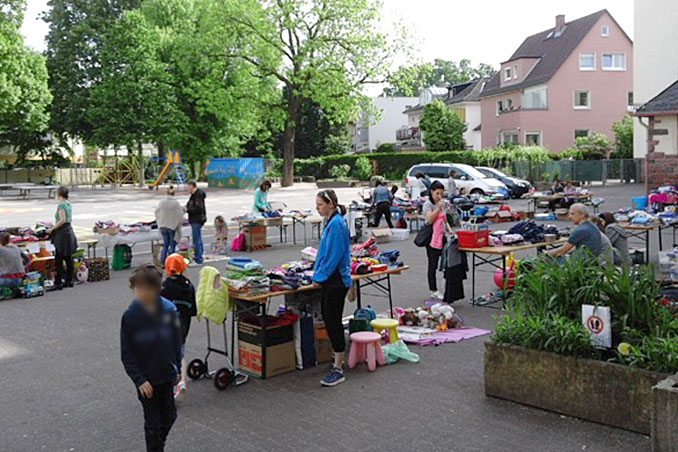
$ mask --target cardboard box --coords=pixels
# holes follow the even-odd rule
[[[318,364],[332,361],[333,358],[332,353],[332,349],[330,341],[324,322],[314,322],[315,335],[316,361]]]
[[[512,213],[508,211],[497,211],[495,212],[489,216],[489,219],[494,223],[501,223],[514,221],[514,219]]]
[[[259,249],[267,247],[267,226],[252,226],[254,227],[249,227],[244,230],[246,234],[246,245],[248,249]]]
[[[268,218],[264,219],[262,224],[266,226],[281,226],[283,223],[283,219],[282,217],[278,217],[276,218]]]
[[[568,219],[569,213],[569,209],[561,208],[555,210],[556,216],[558,220],[563,221],[567,221]]]
[[[263,366],[262,348],[260,346],[245,342],[240,342],[238,347],[239,365],[240,369],[260,378],[264,379],[292,371],[296,369],[294,341],[266,347],[265,370]]]
[[[387,228],[376,228],[371,230],[371,235],[376,239],[377,243],[385,243],[390,241],[392,234],[391,229]]]

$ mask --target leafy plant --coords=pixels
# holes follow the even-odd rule
[[[391,143],[383,143],[378,146],[377,147],[375,151],[377,153],[391,153],[395,152],[395,145]]]
[[[350,166],[346,164],[340,165],[331,168],[329,172],[332,177],[338,180],[346,180],[351,170]]]
[[[440,152],[465,149],[466,145],[463,135],[467,128],[467,124],[442,101],[438,99],[430,103],[425,106],[423,116],[420,122],[420,128],[425,134],[424,142],[429,151]]]
[[[606,158],[612,150],[612,145],[607,135],[600,133],[594,133],[589,136],[577,138],[575,144],[576,149],[580,151],[584,160],[593,160]]]
[[[612,155],[613,158],[633,158],[634,125],[632,117],[626,114],[623,119],[614,123],[612,129],[615,135],[614,151]]]
[[[353,175],[360,180],[369,180],[372,175],[372,165],[370,161],[367,157],[362,156],[357,159],[355,163],[355,167],[353,171]]]

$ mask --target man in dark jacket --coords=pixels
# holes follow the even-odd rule
[[[192,180],[188,182],[188,188],[191,195],[186,207],[192,231],[192,238],[195,252],[194,261],[199,264],[203,264],[203,251],[202,228],[206,221],[205,192],[197,187],[197,183]]]

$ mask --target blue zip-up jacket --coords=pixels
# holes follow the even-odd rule
[[[351,257],[350,236],[348,226],[342,214],[336,213],[325,226],[315,264],[314,273],[314,281],[318,283],[326,282],[338,270],[345,287],[351,287],[352,283],[351,276],[350,263]]]
[[[173,384],[179,374],[181,359],[181,338],[179,321],[175,305],[163,297],[159,297],[159,308],[157,313],[152,314],[137,301],[133,301],[123,315],[121,323],[121,358],[126,372],[137,387],[147,381],[153,386],[163,384]]]
[[[379,186],[374,189],[373,194],[373,205],[377,205],[384,202],[391,204],[393,200],[393,196],[389,188],[385,186]]]

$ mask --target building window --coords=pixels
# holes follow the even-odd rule
[[[508,81],[512,79],[513,78],[512,73],[512,68],[508,67],[506,68],[505,69],[505,81]]]
[[[547,86],[538,86],[536,87],[526,88],[522,97],[521,108],[524,109],[548,109],[548,103]]]
[[[632,107],[634,106],[634,96],[632,91],[629,91],[627,94],[627,106]]]
[[[502,143],[520,144],[519,143],[519,136],[517,132],[503,132],[502,135]]]
[[[542,146],[542,132],[538,131],[540,132],[526,132],[525,135],[525,145],[528,146]]]
[[[588,137],[590,134],[590,130],[588,129],[575,129],[574,134],[575,142],[577,138],[579,138]]]
[[[603,70],[612,71],[626,71],[626,53],[610,53],[608,54],[603,54]]]
[[[596,60],[595,53],[580,53],[579,60],[579,65],[580,71],[596,71]]]
[[[497,106],[496,110],[496,114],[498,115],[503,112],[503,101],[499,100],[496,105]]]
[[[610,35],[610,29],[608,25],[603,25],[601,28],[601,36],[604,37],[609,37]]]
[[[574,109],[591,109],[591,97],[589,91],[574,91]]]
[[[506,106],[507,110],[513,110],[513,100],[511,99],[507,99],[506,102]]]
[[[515,65],[514,67],[513,74],[513,78],[516,79],[518,78],[518,65]]]

